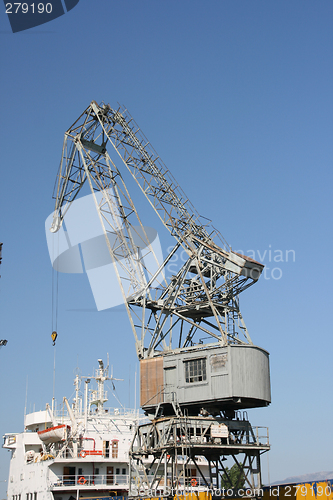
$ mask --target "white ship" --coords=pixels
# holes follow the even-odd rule
[[[5,434],[3,447],[12,451],[11,456],[7,496],[9,500],[82,500],[127,497],[129,486],[129,449],[140,417],[138,410],[129,410],[121,408],[106,408],[107,394],[103,387],[106,380],[116,380],[109,376],[109,367],[105,368],[102,360],[98,360],[99,366],[94,377],[76,377],[74,381],[75,389],[75,396],[71,405],[65,397],[61,410],[55,410],[55,404],[46,405],[46,410],[25,414],[25,432]],[[82,381],[84,385],[83,394],[79,391]],[[97,387],[91,388],[94,380]]]

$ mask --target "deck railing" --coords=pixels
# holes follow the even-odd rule
[[[116,474],[82,474],[80,475],[59,475],[53,483],[53,488],[61,487],[74,486],[82,488],[85,487],[92,486],[96,487],[101,486],[108,486],[112,487],[123,486],[128,486],[128,475]]]
[[[149,475],[147,477],[149,483],[156,494],[155,496],[161,496],[158,492],[162,492],[165,488],[170,490],[171,486],[174,490],[181,491],[207,491],[207,489],[214,487],[209,477],[189,476],[185,478],[183,477],[179,477],[173,480],[168,474],[166,478],[166,482],[163,477],[158,484],[156,480],[153,484],[153,476]],[[141,492],[145,491],[145,486],[144,481],[141,481],[138,477],[132,476],[131,484],[131,488],[133,492],[136,490]]]
[[[138,409],[136,410],[132,408],[110,408],[104,407],[98,411],[94,408],[90,407],[88,413],[89,417],[98,415],[99,416],[104,415],[121,416],[125,416],[133,418],[139,418],[143,419],[144,415]],[[59,422],[63,419],[69,420],[70,417],[66,408],[58,409],[58,408],[53,410],[53,415]],[[84,417],[85,413],[83,409],[78,410],[80,411],[74,411],[74,415],[76,418],[80,418]]]
[[[120,474],[84,474],[80,475],[59,475],[53,483],[51,488],[61,488],[71,486],[78,488],[93,487],[95,488],[108,486],[112,489],[113,487],[128,488],[129,484],[129,476]],[[181,476],[178,481],[178,487],[182,489],[183,487],[197,489],[201,487],[206,487],[210,480],[207,478],[207,483],[201,477],[188,477],[184,480]],[[140,483],[135,476],[132,476],[132,485],[139,486]],[[167,484],[170,484],[170,478],[167,476]],[[154,477],[149,475],[147,479],[151,479]],[[159,485],[162,489],[165,483]]]

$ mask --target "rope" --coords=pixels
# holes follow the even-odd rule
[[[52,333],[51,337],[53,341],[53,346],[55,346],[55,341],[57,337],[58,323],[58,315],[59,293],[59,274],[52,264],[52,303],[51,310],[52,308],[51,317],[51,325]],[[57,251],[55,254],[55,238],[53,238],[53,259],[56,254],[57,258],[59,255],[59,234],[58,232],[57,243]]]

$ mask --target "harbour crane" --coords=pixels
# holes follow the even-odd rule
[[[269,450],[268,435],[265,443],[259,439],[247,418],[246,409],[267,406],[270,402],[269,357],[267,351],[253,344],[239,308],[239,294],[258,281],[264,266],[247,256],[234,252],[210,221],[200,216],[124,106],[113,109],[109,104],[92,102],[66,132],[54,196],[56,201],[51,231],[58,232],[72,203],[76,200],[84,185],[88,185],[93,198],[134,336],[137,355],[140,361],[140,393],[141,407],[151,419],[151,423],[138,427],[131,451],[130,497],[141,496],[146,496],[158,486],[178,483],[177,463],[182,456],[182,476],[188,478],[190,469],[208,486],[218,488],[226,471],[221,457],[231,456],[239,468],[239,483],[252,488],[261,486],[260,454]],[[124,177],[128,171],[174,240],[174,246],[161,263],[158,259],[149,235],[132,200]],[[164,276],[167,266],[180,251],[187,258],[171,278]],[[209,463],[210,479],[203,477],[197,455]],[[153,458],[148,468],[145,459],[148,455]],[[242,462],[236,457],[243,453]]]

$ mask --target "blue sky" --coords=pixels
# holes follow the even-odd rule
[[[252,251],[266,266],[266,276],[241,296],[241,309],[254,343],[271,352],[272,406],[248,413],[253,424],[269,426],[272,448],[269,458],[271,482],[293,475],[332,469],[332,355],[333,349],[330,307],[332,300],[331,230],[332,188],[333,3],[325,1],[221,1],[82,0],[66,15],[40,27],[12,35],[3,6],[0,11],[1,67],[1,215],[0,238],[4,244],[0,288],[1,338],[8,338],[8,345],[0,350],[0,433],[22,431],[27,384],[27,409],[41,409],[52,398],[54,349],[50,337],[52,329],[52,274],[43,224],[55,206],[52,197],[65,132],[94,98],[116,107],[118,102],[125,105],[199,212],[209,218],[235,250]],[[134,404],[134,375],[137,365],[134,343],[124,307],[97,313],[86,276],[60,275],[59,282],[58,339],[56,349],[56,397],[71,396],[73,372],[78,363],[84,373],[91,373],[98,360],[109,352],[115,376],[126,379],[117,386],[124,405]],[[5,498],[9,453],[0,449],[0,496]],[[137,204],[143,223],[155,224],[146,201],[138,197]],[[156,222],[165,250],[169,242]],[[263,459],[264,478],[267,482],[267,460]]]

